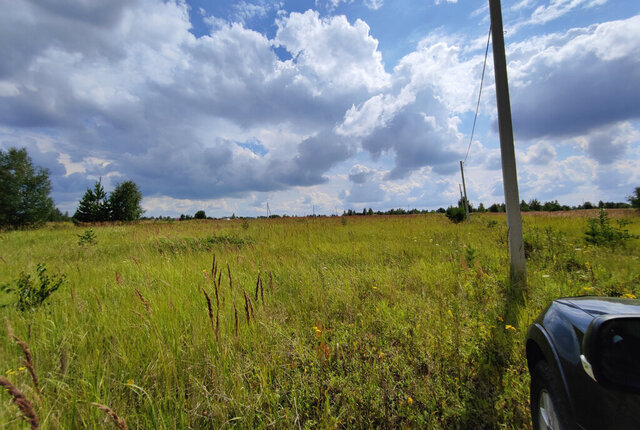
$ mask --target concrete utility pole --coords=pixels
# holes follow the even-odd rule
[[[464,203],[465,207],[466,219],[468,220],[470,216],[470,212],[467,195],[466,188],[464,173],[463,166],[463,161],[460,161],[460,165],[462,178],[462,184],[464,192]]]
[[[508,238],[510,258],[510,277],[512,285],[522,289],[526,288],[526,275],[525,260],[519,197],[511,115],[504,42],[504,38],[500,0],[489,0],[492,31],[493,51],[497,105],[501,152],[502,167],[508,230]]]

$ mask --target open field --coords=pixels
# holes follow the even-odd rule
[[[508,292],[505,215],[475,215],[470,223],[455,225],[441,215],[347,217],[290,219],[170,222],[143,222],[131,225],[92,226],[96,243],[78,245],[79,236],[89,228],[57,223],[35,230],[0,233],[0,285],[18,279],[23,271],[35,277],[37,263],[46,264],[47,274],[64,273],[68,281],[40,307],[23,312],[12,306],[0,308],[0,370],[33,404],[42,428],[101,428],[116,425],[94,402],[108,406],[132,428],[372,428],[529,428],[527,373],[523,341],[527,325],[555,297],[573,295],[640,295],[640,240],[634,239],[616,248],[585,246],[586,219],[572,215],[524,214],[524,228],[528,251],[528,289],[524,298]],[[26,427],[7,392],[0,394],[0,429]],[[10,340],[7,322],[30,349],[42,394],[38,394],[18,344]],[[632,211],[610,211],[629,220],[628,231],[640,235],[640,217]],[[212,280],[213,254],[219,269]],[[0,293],[0,305],[14,299]],[[255,289],[259,272],[263,283]]]

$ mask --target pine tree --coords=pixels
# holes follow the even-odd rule
[[[96,222],[109,220],[109,206],[106,194],[101,184],[101,178],[94,186],[93,190],[88,188],[81,200],[80,200],[78,208],[73,217],[74,220],[85,222]]]

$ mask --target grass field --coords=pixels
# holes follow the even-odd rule
[[[55,223],[37,230],[0,233],[0,284],[12,283],[26,273],[36,280],[36,264],[45,264],[49,275],[66,274],[66,282],[41,306],[24,312],[12,305],[15,296],[0,293],[0,317],[0,372],[32,403],[41,427],[57,429],[116,427],[117,423],[92,402],[107,406],[131,428],[443,428],[529,428],[528,377],[523,342],[527,326],[552,298],[577,295],[640,295],[640,240],[634,238],[615,248],[585,245],[586,211],[567,215],[526,214],[523,221],[528,255],[528,287],[524,297],[509,291],[505,215],[477,215],[468,223],[455,225],[441,215],[212,221],[160,222],[82,227]],[[24,428],[26,424],[8,392],[0,393],[0,429]],[[10,338],[10,330],[29,347],[40,388],[36,389],[19,344]],[[640,235],[640,217],[632,211],[611,211],[630,220],[629,232]],[[91,227],[96,242],[79,245],[79,236]],[[212,277],[213,255],[217,267]]]

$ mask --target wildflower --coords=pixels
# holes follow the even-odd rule
[[[518,331],[517,330],[514,326],[507,324],[505,327],[506,330],[514,331]]]
[[[130,385],[128,386],[134,385],[134,381],[132,379],[128,379],[126,383],[126,385]]]
[[[448,312],[449,316],[453,318],[453,314],[451,310],[450,309],[446,312]]]
[[[497,317],[497,320],[500,322],[504,322],[503,316],[502,318],[499,314]]]
[[[314,331],[318,334],[321,334],[322,332],[322,330],[316,326],[313,327]]]
[[[621,296],[623,298],[634,299],[637,297],[634,294],[630,293],[626,293]]]
[[[376,286],[372,286],[372,289],[375,290],[378,288]]]
[[[590,292],[594,289],[591,287],[586,286],[581,289],[585,292]]]
[[[409,396],[407,399],[407,403],[410,405],[414,404],[413,403],[413,401],[412,397]]]
[[[542,275],[542,278],[548,278],[551,276],[547,274],[544,275]]]

